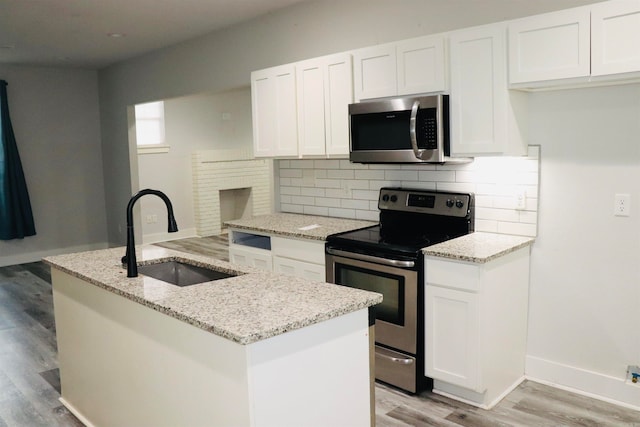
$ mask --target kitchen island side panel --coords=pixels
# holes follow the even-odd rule
[[[58,345],[58,353],[63,403],[82,420],[94,426],[131,425],[141,426],[214,425],[249,425],[249,407],[245,347],[182,322],[52,268],[53,295]]]

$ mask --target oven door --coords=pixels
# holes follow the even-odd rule
[[[415,355],[417,346],[418,296],[418,281],[417,268],[404,268],[353,258],[357,257],[372,258],[365,255],[348,253],[350,255],[344,256],[345,252],[327,248],[326,260],[327,282],[380,293],[383,297],[383,302],[375,307],[376,318],[375,327],[376,342],[411,354]],[[391,260],[379,260],[391,262]]]

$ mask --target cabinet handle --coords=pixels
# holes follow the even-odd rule
[[[405,365],[409,365],[414,363],[414,359],[410,358],[400,358],[387,355],[376,351],[375,355],[377,356],[375,357],[380,357],[388,360],[394,363],[402,364]]]

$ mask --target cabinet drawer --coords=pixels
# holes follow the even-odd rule
[[[480,288],[480,268],[476,265],[447,261],[439,259],[426,257],[425,266],[425,276],[427,284],[477,292]]]
[[[324,241],[304,240],[293,239],[277,237],[272,237],[271,242],[271,249],[273,254],[293,259],[324,265],[325,261],[324,248]]]

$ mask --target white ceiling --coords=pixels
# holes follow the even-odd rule
[[[305,0],[0,0],[0,63],[72,67],[101,68],[119,61],[174,44],[226,27],[230,26]],[[113,33],[125,35],[121,37],[109,37]]]

